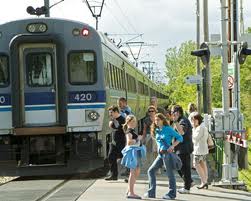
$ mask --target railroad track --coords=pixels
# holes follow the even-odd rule
[[[97,180],[95,178],[91,178],[86,175],[72,175],[74,176],[60,177],[20,177],[1,185],[0,188],[0,200],[3,201],[52,201],[56,200],[75,201]]]

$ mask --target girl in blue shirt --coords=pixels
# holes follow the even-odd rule
[[[163,196],[163,199],[175,199],[176,195],[176,180],[174,174],[174,169],[173,171],[170,155],[169,153],[173,152],[175,146],[176,146],[181,142],[183,141],[183,137],[179,134],[171,127],[169,125],[164,115],[160,113],[159,113],[155,115],[155,117],[154,122],[151,127],[151,133],[152,137],[156,139],[158,150],[158,156],[149,168],[148,171],[149,187],[148,191],[145,196],[151,198],[155,198],[156,194],[156,174],[155,176],[156,171],[164,165],[165,169],[166,169],[166,173],[169,179],[169,192]],[[174,140],[175,137],[175,142]]]

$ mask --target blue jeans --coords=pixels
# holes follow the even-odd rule
[[[157,157],[150,167],[149,166],[148,172],[149,186],[148,193],[148,197],[155,198],[156,196],[156,171],[164,165],[164,166],[166,169],[166,175],[168,176],[169,180],[169,192],[166,194],[171,198],[175,198],[176,196],[176,181],[174,173],[174,170],[172,169],[170,155],[168,154],[164,154],[162,155],[158,155]]]

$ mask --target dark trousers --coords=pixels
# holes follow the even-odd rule
[[[114,144],[110,144],[108,156],[108,158],[110,166],[111,176],[114,177],[118,177],[118,170],[117,159],[122,158],[122,152],[121,154],[122,147],[113,145]]]
[[[191,184],[193,181],[191,177],[191,161],[190,154],[178,154],[178,155],[180,158],[182,162],[182,166],[181,170],[178,171],[179,175],[183,178],[184,182],[184,187],[186,190],[190,190]]]

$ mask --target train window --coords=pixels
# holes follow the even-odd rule
[[[0,55],[0,87],[7,87],[5,86],[9,84],[9,71],[8,60],[7,56],[3,55]]]
[[[106,86],[107,86],[111,87],[110,86],[109,79],[110,81],[109,76],[109,68],[108,70],[109,66],[107,62],[107,65],[105,67],[105,82]]]
[[[117,89],[119,89],[119,83],[118,70],[116,66],[114,66],[114,70],[115,74],[114,73],[115,77],[115,84],[116,82],[115,87]]]
[[[47,53],[30,53],[26,55],[27,73],[27,82],[29,86],[36,87],[48,86],[52,85],[53,81],[53,66],[52,58],[51,54]]]
[[[71,84],[77,84],[75,85],[86,84],[93,84],[96,82],[97,76],[96,62],[95,55],[93,52],[71,52],[69,55],[69,80]]]
[[[110,65],[110,74],[111,84],[111,88],[114,88],[114,76],[113,67],[111,63]]]

